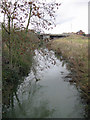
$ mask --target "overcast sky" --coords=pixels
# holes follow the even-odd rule
[[[56,33],[71,32],[76,32],[80,30],[82,30],[86,33],[88,33],[88,3],[90,0],[55,0],[58,1],[56,2],[61,1],[62,5],[61,4],[60,8],[57,13],[56,20],[56,22],[55,20],[57,26],[52,30],[48,31],[49,32],[45,31],[48,33]]]
[[[59,9],[56,13],[56,19],[55,24],[56,22],[56,27],[54,29],[47,31],[44,32],[49,33],[57,34],[65,32],[76,32],[80,30],[82,30],[86,33],[88,33],[88,3],[90,0],[56,0],[56,2],[58,2],[62,3],[62,4]],[[0,21],[2,21],[2,17],[0,17]],[[52,0],[47,0],[48,2]],[[90,29],[89,30],[90,32]]]

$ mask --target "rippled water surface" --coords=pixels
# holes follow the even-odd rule
[[[37,50],[35,51],[34,62],[31,70],[28,76],[24,80],[18,87],[18,89],[16,93],[14,93],[13,101],[13,105],[8,109],[7,116],[10,118],[83,118],[84,116],[85,111],[84,110],[84,105],[80,97],[80,92],[76,89],[75,85],[71,85],[69,84],[71,83],[65,81],[65,76],[66,76],[71,72],[66,69],[66,64],[63,65],[63,62],[56,58],[53,51],[49,51],[46,49],[40,49],[42,50]],[[71,78],[67,78],[67,81],[69,79]]]

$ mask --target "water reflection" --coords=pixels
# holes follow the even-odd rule
[[[33,65],[31,71],[28,76],[24,80],[18,87],[17,92],[15,92],[12,94],[11,101],[11,107],[8,109],[7,114],[6,116],[10,118],[53,118],[83,118],[85,113],[84,108],[84,106],[80,98],[80,94],[74,85],[70,85],[69,82],[65,82],[64,80],[67,79],[67,81],[68,81],[72,78],[66,77],[71,72],[66,69],[66,63],[63,61],[61,61],[55,57],[54,52],[52,51],[49,52],[47,49],[42,49],[40,50],[35,50],[35,55],[33,59],[34,59]]]

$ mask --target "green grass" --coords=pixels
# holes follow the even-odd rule
[[[54,50],[58,55],[62,55],[63,57],[63,59],[65,59],[69,62],[72,67],[70,67],[71,71],[72,69],[73,68],[76,73],[77,78],[76,78],[75,82],[76,80],[76,82],[87,95],[88,91],[88,39],[87,37],[73,34],[69,36],[69,37],[57,39],[50,42],[49,41],[48,48]]]

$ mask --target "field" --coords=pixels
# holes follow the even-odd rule
[[[88,39],[87,37],[74,34],[71,34],[69,37],[57,39],[50,41],[47,46],[49,47],[47,48],[54,50],[56,54],[61,55],[65,61],[66,60],[69,64],[69,66],[68,66],[70,70],[74,73],[75,73],[75,76],[74,76],[72,81],[70,82],[74,82],[78,83],[75,85],[79,86],[81,86],[79,87],[83,90],[82,91],[87,98],[88,96],[88,86],[89,88],[88,83]]]

